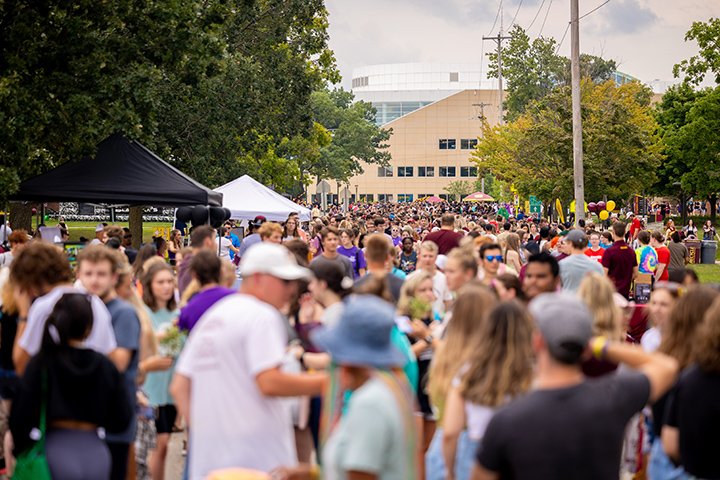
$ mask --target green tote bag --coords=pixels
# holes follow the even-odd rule
[[[42,380],[42,394],[39,431],[40,429],[40,437],[33,447],[19,455],[16,460],[16,464],[14,473],[12,477],[13,480],[52,480],[52,478],[46,456],[45,444],[46,436],[46,408],[47,386],[47,374],[43,371]]]

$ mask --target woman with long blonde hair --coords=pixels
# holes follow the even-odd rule
[[[593,318],[593,335],[605,337],[613,341],[623,341],[626,335],[622,312],[615,302],[616,289],[608,277],[595,273],[590,273],[583,278],[577,292],[578,296],[588,308]],[[617,364],[591,357],[582,363],[583,374],[589,377],[597,377],[617,370]]]
[[[533,329],[532,321],[525,307],[517,301],[499,303],[490,313],[487,319],[478,326],[480,334],[474,338],[473,348],[475,352],[457,374],[447,395],[442,426],[443,438],[442,450],[447,479],[469,479],[477,448],[496,409],[516,397],[522,395],[530,388],[533,369],[531,340]],[[467,440],[457,448],[461,434],[466,434]]]
[[[497,298],[495,294],[476,280],[460,289],[453,308],[453,314],[445,329],[445,337],[435,351],[429,374],[428,392],[437,417],[438,422],[443,422],[443,418],[446,398],[459,371],[476,352],[476,345],[479,344],[482,333],[482,324],[487,321],[488,313],[497,305]],[[445,468],[442,453],[442,429],[437,429],[425,458],[427,479],[445,479]],[[468,441],[465,435],[459,440],[464,444]]]

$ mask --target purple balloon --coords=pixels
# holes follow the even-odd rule
[[[606,209],[606,203],[603,201],[599,201],[601,202],[597,202],[596,208],[597,206],[598,211],[602,211]]]
[[[595,202],[589,202],[587,206],[589,212],[595,212],[597,208],[597,206]]]

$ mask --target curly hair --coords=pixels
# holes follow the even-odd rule
[[[700,339],[698,329],[708,310],[719,295],[715,289],[707,286],[697,286],[691,288],[678,299],[672,311],[668,324],[662,333],[662,339],[659,351],[669,355],[676,359],[682,369],[688,366],[693,360],[693,351]]]
[[[698,333],[694,353],[694,359],[702,370],[709,373],[720,373],[720,297],[717,297],[705,314],[703,322],[698,329]]]
[[[48,243],[38,241],[29,243],[14,259],[11,265],[9,280],[17,288],[25,290],[34,290],[43,295],[45,288],[71,282],[72,276],[72,271],[68,260],[59,248]]]
[[[502,302],[490,312],[486,321],[477,328],[481,331],[474,338],[471,348],[476,353],[468,358],[468,369],[463,377],[460,391],[463,398],[475,404],[497,406],[506,402],[508,397],[515,397],[527,391],[530,387],[533,374],[533,356],[531,342],[533,328],[531,319],[526,309],[518,301]]]

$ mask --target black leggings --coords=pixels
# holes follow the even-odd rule
[[[97,432],[80,430],[64,429],[52,429],[47,432],[46,449],[46,455],[53,480],[94,480],[109,479],[111,472],[111,458],[109,450],[105,442],[98,437]]]

